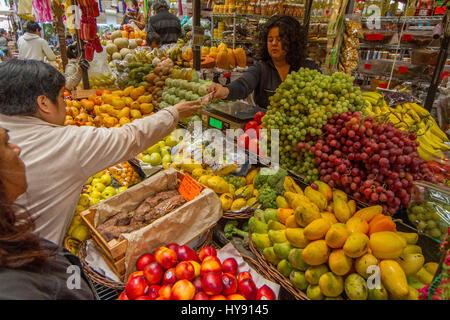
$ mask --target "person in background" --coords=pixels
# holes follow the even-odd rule
[[[161,37],[155,32],[151,32],[153,33],[147,33],[146,37],[146,41],[148,45],[151,49],[160,48],[161,46]]]
[[[188,117],[201,109],[200,101],[184,102],[163,109],[155,113],[119,127],[63,126],[66,115],[66,103],[64,99],[65,78],[58,70],[43,62],[32,60],[11,60],[0,63],[0,126],[8,129],[11,142],[17,144],[22,150],[22,159],[26,165],[28,188],[25,194],[21,195],[16,202],[29,211],[36,224],[36,231],[40,236],[57,244],[61,245],[76,208],[82,187],[88,178],[97,173],[116,164],[129,160],[170,134],[175,128],[179,120]]]
[[[0,127],[0,259],[0,300],[89,300],[98,299],[96,292],[83,271],[79,258],[73,255],[67,250],[47,240],[41,238],[34,233],[34,223],[27,212],[19,213],[19,209],[13,202],[27,190],[25,167],[19,156],[21,150],[17,145],[10,143],[7,131]],[[80,287],[72,289],[67,288],[73,272],[69,272],[75,265],[80,271]]]
[[[9,56],[8,55],[8,42],[7,33],[5,29],[0,29],[0,50],[3,52],[5,57]]]
[[[37,23],[33,21],[29,21],[26,25],[25,30],[25,34],[18,39],[18,43],[19,59],[30,59],[42,61],[46,59],[49,61],[56,61],[56,55],[54,54],[46,40],[41,38],[40,35],[41,27]]]
[[[134,24],[142,31],[145,27],[145,18],[143,12],[140,11],[138,1],[136,0],[131,0],[131,9],[128,9],[126,14],[123,17],[121,24],[121,26],[135,23]]]
[[[65,84],[65,88],[70,91],[76,88],[79,83],[80,83],[82,75],[81,74],[81,69],[87,70],[89,67],[89,62],[85,59],[78,61],[79,56],[79,52],[76,43],[73,43],[67,47],[67,56],[69,60],[65,70],[64,75],[66,80]]]
[[[156,0],[152,2],[152,6],[153,10],[156,14],[149,19],[147,26],[147,33],[151,33],[156,32],[161,37],[161,41],[162,45],[176,43],[181,35],[181,24],[179,18],[169,12],[169,6],[165,0]]]

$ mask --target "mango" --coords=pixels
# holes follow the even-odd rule
[[[317,207],[310,203],[301,203],[295,210],[294,212],[295,218],[296,223],[301,227],[305,227],[309,224],[314,220],[321,218],[321,216],[320,212]]]
[[[272,243],[267,234],[253,233],[251,235],[251,239],[252,241],[255,245],[258,250],[262,251],[265,249],[263,248],[271,247],[272,245]]]
[[[343,247],[343,249],[346,255],[352,258],[357,258],[363,255],[367,252],[369,245],[369,238],[365,234],[357,232],[355,232],[350,235],[347,239]]]
[[[287,222],[288,217],[293,216],[294,211],[293,209],[285,208],[280,208],[280,206],[278,210],[277,208],[277,217],[281,224],[286,225],[286,220]],[[294,220],[295,222],[295,218],[294,216]]]
[[[313,182],[318,186],[318,191],[324,195],[327,200],[327,201],[331,201],[333,197],[333,193],[332,190],[328,184],[322,181],[321,181],[318,180]]]
[[[402,253],[406,245],[406,240],[405,240],[394,232],[388,231],[383,231],[371,234],[369,244],[369,246],[373,253],[373,255],[379,259],[397,259]]]
[[[316,240],[322,239],[330,228],[331,226],[330,222],[326,219],[322,218],[320,218],[313,221],[304,228],[304,234],[307,239],[311,241]]]
[[[289,279],[294,286],[296,288],[303,291],[308,288],[308,283],[306,280],[305,273],[294,269],[295,270],[292,270],[289,276]]]
[[[411,275],[415,278],[426,285],[430,285],[432,283],[434,275],[433,275],[429,272],[423,267],[416,273],[417,274]]]
[[[285,259],[282,259],[277,265],[277,270],[284,276],[288,278],[293,269],[289,262]]]
[[[271,220],[269,220],[268,225],[268,229],[271,230],[282,230],[286,229],[285,225],[277,221]]]
[[[300,249],[294,248],[289,252],[288,259],[288,260],[292,266],[292,267],[301,271],[305,271],[307,270],[309,266],[303,259],[302,255],[303,249]]]
[[[269,208],[264,210],[264,215],[265,221],[267,224],[270,220],[279,221],[277,217],[277,209]]]
[[[349,200],[347,203],[347,204],[350,209],[351,215],[355,214],[356,210],[356,201],[354,200]]]
[[[247,206],[247,203],[245,199],[243,198],[238,198],[233,201],[230,209],[232,210],[230,211],[240,211],[245,207]],[[213,189],[216,193],[221,193],[219,192],[218,192],[214,189]]]
[[[368,289],[366,284],[366,280],[359,275],[360,274],[353,273],[346,277],[344,284],[344,289],[347,296],[350,300],[367,300],[368,296]]]
[[[252,233],[264,234],[268,232],[268,225],[265,223],[259,220],[255,217],[250,217],[249,222],[248,220],[249,231]]]
[[[419,280],[412,276],[407,276],[407,279],[408,285],[416,289],[421,289],[427,285],[423,283],[419,281]]]
[[[388,291],[390,296],[392,295],[398,297],[405,297],[408,295],[409,291],[406,275],[400,265],[394,260],[387,259],[380,261],[379,265],[381,277],[381,281]]]
[[[253,214],[253,218],[254,217],[259,220],[265,223],[264,214],[264,210],[260,209],[256,209]]]
[[[378,214],[381,214],[383,210],[381,205],[374,205],[376,206],[372,206],[361,209],[357,211],[354,215],[355,216],[360,217],[369,223],[374,216]]]
[[[340,197],[334,197],[336,198],[333,202],[333,207],[334,213],[338,221],[344,223],[351,217],[351,212],[346,201],[345,201]]]
[[[346,275],[351,269],[352,267],[353,260],[344,253],[344,250],[340,249],[334,249],[330,254],[328,262],[329,267],[332,272],[337,275],[340,276]]]
[[[332,248],[342,248],[350,233],[347,229],[345,224],[341,224],[340,223],[336,224],[332,224],[330,228],[325,236],[325,240],[328,246]]]
[[[286,199],[282,196],[277,196],[276,198],[276,202],[277,208],[289,208],[289,205]]]
[[[362,256],[356,259],[355,262],[355,269],[357,273],[366,279],[372,274],[372,272],[368,273],[367,271],[368,267],[374,265],[378,265],[379,262],[377,258],[371,254],[367,253]]]
[[[330,250],[326,244],[325,240],[317,240],[309,243],[304,249],[302,255],[305,262],[312,266],[316,266],[327,262],[329,256]]]
[[[368,300],[389,300],[389,295],[387,291],[384,286],[380,283],[380,287],[378,288],[368,289]]]
[[[245,198],[247,201],[251,196],[252,198],[253,192],[253,185],[247,185],[245,186],[240,188],[235,191],[235,194],[236,196]]]
[[[417,243],[418,239],[419,238],[418,233],[409,233],[401,232],[397,231],[397,235],[399,235],[405,239],[408,245],[414,245]]]
[[[321,217],[328,220],[329,221],[331,225],[339,222],[337,220],[335,216],[335,215],[329,212],[321,212]]]
[[[309,267],[305,272],[305,276],[308,283],[313,285],[317,285],[321,276],[329,271],[328,267],[324,264],[321,265]]]
[[[284,194],[284,196],[286,199],[288,203],[291,208],[295,209],[298,206],[294,206],[294,204],[295,200],[300,201],[304,199],[306,199],[309,203],[309,200],[303,195],[303,191],[301,194],[288,191],[287,190]]]
[[[352,217],[346,222],[347,230],[351,233],[356,232],[360,232],[366,234],[367,234],[369,230],[369,226],[367,222],[363,219],[360,217],[358,217],[354,216],[356,217]]]
[[[333,201],[334,203],[335,201],[335,199],[339,198],[346,202],[348,201],[348,197],[346,193],[344,191],[337,189],[332,189]]]
[[[424,264],[424,256],[421,254],[416,253],[414,254],[403,254],[397,259],[395,259],[399,264],[402,268],[406,275],[413,275],[417,273],[422,267]]]
[[[296,222],[295,220],[295,216],[293,214],[288,217],[287,216],[286,222],[285,224],[286,228],[297,228],[299,227]]]
[[[425,263],[423,267],[424,267],[426,271],[427,271],[434,276],[436,273],[439,266],[439,264],[435,262],[428,262],[426,263]]]
[[[332,272],[327,272],[320,277],[319,282],[319,286],[322,293],[324,295],[328,297],[336,297],[340,295],[344,290],[344,281],[342,277],[338,275],[336,275]]]
[[[232,195],[228,193],[223,193],[219,198],[222,204],[222,207],[223,211],[227,211],[231,209],[231,206],[233,202],[233,197]]]
[[[309,285],[307,288],[307,297],[312,300],[323,300],[324,298],[323,294],[322,294],[319,286],[317,285]]]
[[[281,261],[275,253],[273,247],[268,247],[264,248],[262,253],[266,260],[271,263],[271,264],[276,265]]]
[[[278,258],[287,260],[292,247],[289,242],[285,242],[283,243],[274,243],[273,246],[274,252],[277,256]]]
[[[413,253],[418,253],[422,254],[422,248],[420,246],[414,245],[407,245],[403,250],[402,254]]]
[[[303,191],[295,182],[292,177],[286,176],[283,182],[283,186],[286,191],[288,192],[297,193],[301,195],[303,195]]]
[[[269,239],[270,239],[272,243],[283,243],[288,241],[285,232],[285,230],[269,230],[268,233]]]
[[[310,242],[304,235],[304,229],[302,228],[286,228],[285,233],[286,239],[290,242],[292,246],[299,248],[305,248],[308,244]]]
[[[248,207],[256,208],[260,205],[259,204],[257,201],[257,197],[252,197],[247,200],[246,205]]]
[[[327,206],[328,202],[326,197],[321,193],[320,192],[313,189],[313,188],[309,186],[307,187],[306,187],[304,191],[304,195],[312,202],[316,204],[320,210],[325,210]]]
[[[247,185],[252,184],[253,184],[255,178],[259,171],[259,169],[254,169],[250,171],[245,178],[246,182]]]

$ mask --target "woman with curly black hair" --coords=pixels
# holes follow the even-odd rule
[[[273,16],[263,26],[259,36],[259,51],[256,57],[258,61],[255,65],[251,66],[242,76],[226,86],[222,86],[218,84],[211,85],[208,89],[209,92],[215,92],[214,97],[216,98],[229,100],[244,99],[254,92],[254,99],[256,104],[261,107],[266,108],[269,104],[269,97],[273,95],[278,87],[286,78],[289,73],[293,71],[298,71],[301,67],[320,70],[313,61],[306,59],[305,55],[306,47],[306,33],[303,28],[297,20],[288,16]]]

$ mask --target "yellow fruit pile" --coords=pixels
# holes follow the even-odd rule
[[[256,210],[253,217],[249,219],[249,228],[252,242],[269,263],[274,264],[279,272],[289,279],[298,290],[304,291],[309,298],[314,300],[331,299],[370,300],[405,299],[418,299],[418,289],[431,283],[438,263],[424,263],[423,251],[417,244],[418,234],[398,232],[394,223],[390,217],[383,215],[381,206],[373,206],[356,211],[356,205],[353,200],[349,200],[344,192],[331,188],[323,182],[316,181],[317,191],[309,186],[297,192],[286,191],[284,196],[288,204],[288,208]],[[372,285],[378,282],[380,286]]]

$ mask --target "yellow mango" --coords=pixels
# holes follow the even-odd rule
[[[313,221],[304,228],[304,234],[307,239],[311,241],[316,240],[322,239],[330,228],[331,224],[328,220],[323,218],[320,218]]]
[[[339,196],[335,196],[337,197],[334,197],[333,204],[334,208],[333,208],[335,216],[336,216],[337,220],[343,223],[345,223],[351,216],[351,212],[346,201]]]
[[[255,178],[259,171],[259,169],[254,169],[250,171],[245,178],[246,182],[247,185],[252,184],[253,184]]]
[[[367,270],[369,266],[374,265],[378,265],[379,262],[377,258],[371,254],[367,253],[362,256],[356,259],[354,264],[356,272],[366,279],[373,273],[367,273]]]
[[[294,213],[296,222],[299,226],[304,227],[306,226],[314,220],[317,219],[321,218],[321,216],[320,212],[316,206],[310,203],[302,203],[295,209]]]
[[[390,294],[399,297],[405,297],[409,294],[409,290],[406,275],[400,265],[394,260],[386,259],[387,260],[382,260],[379,264],[381,279],[382,283]]]
[[[434,276],[436,273],[439,266],[439,264],[435,262],[426,262],[423,267],[431,274]]]
[[[118,116],[117,116],[119,119],[124,117],[129,118],[130,114],[130,108],[126,107],[123,108],[123,109],[119,111]]]
[[[321,217],[328,220],[330,223],[331,224],[339,223],[338,222],[336,218],[335,215],[329,212],[321,212]]]
[[[289,208],[289,205],[285,198],[282,196],[277,196],[276,198],[276,202],[277,208]]]
[[[231,208],[231,211],[239,211],[243,208],[246,207],[246,200],[242,198],[239,198],[235,200],[232,202]]]
[[[406,275],[413,275],[415,274],[423,267],[424,263],[424,257],[423,255],[418,253],[413,253],[415,254],[403,254],[397,259],[394,260],[397,261],[404,271]]]
[[[380,205],[374,205],[376,206],[372,206],[361,209],[357,211],[353,216],[360,217],[369,223],[370,221],[375,215],[383,213],[382,212],[382,206]]]
[[[291,192],[303,195],[303,191],[295,182],[292,177],[287,176],[284,181],[283,184],[283,186],[286,192]]]
[[[329,247],[337,249],[337,248],[341,248],[344,246],[345,242],[350,234],[350,232],[349,232],[344,224],[336,223],[338,224],[332,224],[325,237],[326,242]]]
[[[138,98],[136,101],[141,104],[144,103],[151,103],[152,99],[152,95],[143,95],[139,97]]]
[[[363,255],[367,252],[369,245],[369,238],[365,234],[357,232],[354,232],[348,237],[343,247],[343,249],[346,255],[352,258],[357,258]]]
[[[351,215],[355,214],[356,210],[356,202],[355,200],[351,200],[347,202],[347,204],[350,209]]]
[[[222,207],[223,211],[227,211],[230,210],[233,202],[233,197],[232,195],[228,193],[225,193],[221,195],[220,198],[219,198],[222,204]]]
[[[292,215],[288,216],[286,220],[286,228],[297,228],[299,227],[295,221],[295,217],[293,213]]]
[[[294,211],[293,209],[292,209],[281,208],[277,209],[277,217],[278,219],[281,223],[286,225],[287,218],[293,215]],[[295,221],[295,216],[294,219]]]
[[[322,275],[328,272],[329,272],[329,270],[326,264],[320,264],[322,265],[312,266],[308,267],[306,271],[305,272],[305,277],[308,283],[312,285],[317,285]]]
[[[418,253],[422,254],[422,248],[420,246],[414,245],[407,245],[403,250],[402,254],[413,253]]]
[[[293,228],[287,227],[285,230],[285,235],[287,239],[288,242],[293,246],[297,248],[304,248],[308,245],[310,241],[304,236],[304,229],[302,228]]]
[[[413,275],[412,276],[421,282],[427,285],[429,285],[432,283],[434,275],[429,272],[423,267],[415,274]]]
[[[314,182],[318,187],[318,191],[324,195],[326,197],[327,201],[331,201],[333,198],[333,194],[332,190],[328,184],[322,181],[314,181]]]
[[[318,191],[314,190],[312,187],[308,186],[309,187],[306,187],[304,191],[304,195],[312,202],[316,204],[319,208],[321,210],[325,210],[327,206],[328,202],[326,198],[323,194]]]
[[[373,255],[379,259],[395,259],[399,258],[403,251],[406,246],[406,240],[405,240],[394,232],[388,231],[384,231],[371,234],[369,244],[369,246],[373,253]]]
[[[302,253],[302,257],[307,264],[314,266],[326,263],[328,259],[330,251],[325,241],[326,240],[315,240],[317,241],[310,242],[304,249]]]
[[[369,230],[369,226],[367,222],[360,217],[353,217],[346,221],[347,230],[348,229],[350,233],[356,232],[360,232],[366,234],[367,234]]]
[[[328,297],[336,297],[340,295],[344,290],[344,281],[342,277],[338,275],[336,275],[332,272],[327,272],[321,276],[319,280],[319,284],[320,290],[322,294]]]
[[[324,295],[322,294],[319,286],[317,285],[309,285],[307,288],[306,292],[307,296],[310,300],[322,300],[324,299]]]
[[[333,196],[333,203],[337,197],[345,201],[346,202],[348,201],[348,197],[346,193],[343,191],[338,189],[334,189],[332,190]]]
[[[330,254],[328,262],[329,267],[331,271],[337,275],[342,276],[347,274],[351,269],[353,260],[345,254],[344,250],[342,249],[334,249]]]
[[[399,235],[405,239],[408,245],[409,244],[414,245],[417,243],[418,239],[419,238],[418,233],[411,233],[401,232],[397,231],[397,235]]]

